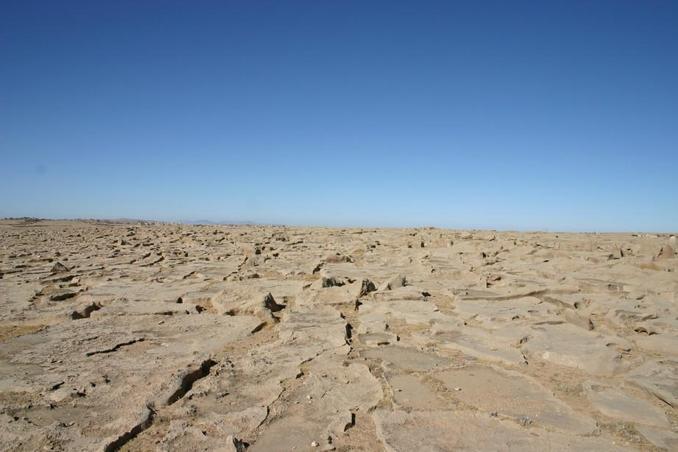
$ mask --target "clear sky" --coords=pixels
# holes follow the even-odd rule
[[[0,216],[139,218],[171,220],[241,220],[287,224],[473,227],[507,229],[678,231],[678,1],[397,2],[341,1],[0,1]]]

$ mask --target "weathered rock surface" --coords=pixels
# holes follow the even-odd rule
[[[676,450],[678,442],[678,266],[675,235],[565,234],[459,231],[432,229],[324,229],[245,226],[194,226],[136,223],[41,221],[29,223],[2,221],[0,225],[0,450],[225,450],[229,451],[356,450],[370,451],[513,450]]]

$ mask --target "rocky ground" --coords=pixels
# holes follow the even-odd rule
[[[230,451],[377,450],[678,450],[678,260],[675,236],[651,234],[573,234],[458,231],[435,229],[342,229],[204,226],[126,223],[31,221],[0,221],[0,450],[225,450]]]

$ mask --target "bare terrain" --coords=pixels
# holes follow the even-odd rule
[[[572,234],[410,229],[341,229],[10,220],[0,222],[0,450],[197,450],[250,451],[361,450],[365,451],[524,450],[678,450],[678,263],[676,239],[668,234]]]

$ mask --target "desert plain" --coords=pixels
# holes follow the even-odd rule
[[[187,225],[137,222],[6,220],[0,222],[0,450],[41,450],[402,451],[489,450],[678,450],[678,247],[672,234],[620,234],[465,231],[437,229],[303,228],[276,226]]]

